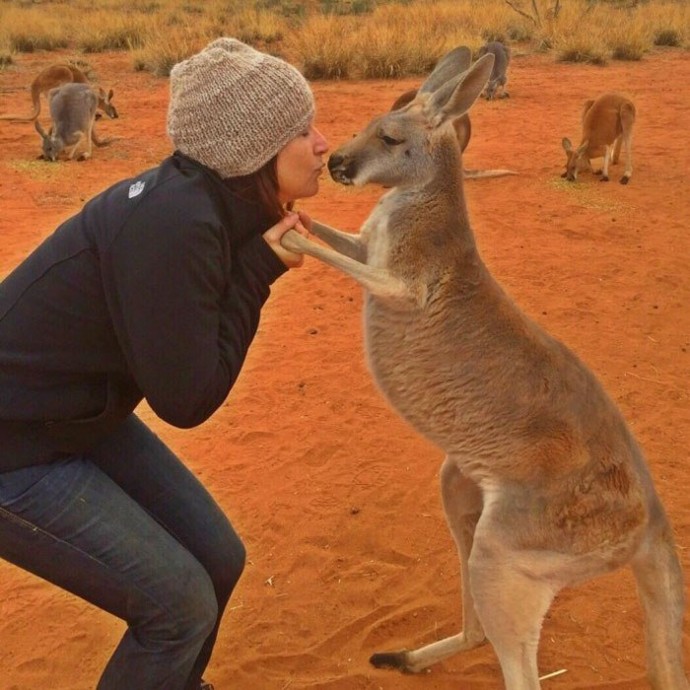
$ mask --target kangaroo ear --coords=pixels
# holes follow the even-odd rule
[[[419,89],[419,93],[430,93],[435,91],[445,84],[451,79],[460,75],[470,67],[472,54],[470,49],[466,46],[459,46],[448,53],[440,59],[431,73]]]
[[[572,144],[568,137],[564,137],[562,140],[562,146],[564,150],[568,153],[572,151]]]
[[[494,61],[494,54],[486,54],[477,60],[472,67],[465,72],[457,79],[452,80],[434,93],[430,101],[431,114],[435,114],[432,118],[432,124],[437,127],[444,121],[459,117],[469,110],[476,100],[489,79]]]
[[[112,88],[111,88],[108,93],[108,100],[110,100],[113,98],[114,94],[114,92]]]

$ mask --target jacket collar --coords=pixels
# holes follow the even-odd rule
[[[232,193],[218,173],[176,150],[173,156],[173,160],[181,172],[201,174],[218,205],[224,225],[229,231],[231,242],[241,244],[254,236],[262,234],[274,224],[267,213],[257,204],[240,197]]]

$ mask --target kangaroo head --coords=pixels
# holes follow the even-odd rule
[[[42,138],[42,157],[46,160],[54,162],[57,160],[58,156],[64,147],[61,138],[53,133],[53,129],[52,126],[47,134],[38,120],[34,120],[34,125],[36,130]]]
[[[369,183],[377,183],[387,187],[404,186],[423,183],[433,178],[438,168],[435,162],[448,143],[453,151],[457,151],[457,140],[451,125],[468,111],[479,95],[490,75],[494,59],[493,55],[484,55],[472,67],[466,68],[469,49],[461,46],[443,57],[420,88],[413,100],[401,108],[377,117],[361,132],[331,155],[328,162],[329,171],[335,181],[348,185],[363,185]]]
[[[591,169],[591,165],[586,153],[589,143],[587,140],[583,141],[577,149],[574,149],[570,140],[566,136],[562,140],[562,146],[566,153],[566,171],[560,176],[570,181],[576,181],[578,172],[584,170]]]
[[[99,87],[98,92],[98,106],[109,118],[114,119],[119,117],[117,110],[111,101],[114,95],[113,89],[110,89],[107,95],[103,88]]]

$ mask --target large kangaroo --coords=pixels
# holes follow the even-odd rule
[[[86,149],[77,160],[87,160],[92,154],[92,141],[97,145],[105,144],[96,137],[93,128],[98,100],[98,96],[91,87],[82,83],[68,83],[49,91],[48,102],[53,124],[47,134],[37,119],[34,126],[42,139],[42,158],[55,162],[62,151],[69,148],[68,158],[72,160],[81,142],[85,143]]]
[[[491,74],[482,94],[482,96],[488,100],[492,100],[496,98],[507,98],[509,95],[505,88],[508,80],[507,72],[510,61],[511,52],[509,47],[498,41],[491,41],[480,48],[478,52],[478,58],[490,52],[495,57]]]
[[[0,120],[10,120],[24,122],[34,121],[39,117],[41,106],[40,97],[42,93],[47,93],[52,89],[67,83],[88,83],[88,77],[78,68],[69,64],[56,63],[41,71],[34,79],[31,84],[32,111],[28,116],[16,115],[1,115]],[[112,88],[107,94],[101,87],[94,87],[98,98],[98,108],[104,112],[109,118],[114,119],[118,117],[117,111],[111,100],[113,96]]]
[[[476,101],[490,74],[494,57],[484,56],[462,75],[441,79],[454,55],[444,58],[407,107],[375,118],[367,128],[331,155],[328,165],[333,179],[345,185],[383,184],[390,187],[357,234],[344,233],[314,222],[312,231],[333,248],[325,247],[290,230],[282,241],[287,248],[316,257],[348,274],[365,288],[365,346],[369,367],[383,395],[408,422],[447,453],[440,475],[444,511],[461,558],[463,632],[415,650],[373,654],[371,663],[415,673],[459,651],[471,649],[488,638],[497,653],[507,690],[539,690],[537,652],[543,618],[560,589],[629,564],[633,569],[646,619],[648,674],[653,690],[688,690],[681,645],[684,599],[683,579],[672,532],[641,450],[618,409],[590,370],[571,351],[523,314],[491,275],[477,251],[463,194],[460,153],[452,126]]]
[[[582,135],[581,142],[577,149],[573,149],[571,141],[567,138],[562,138],[562,145],[566,153],[566,171],[560,176],[574,182],[579,171],[584,170],[592,171],[591,159],[603,156],[603,168],[595,174],[601,174],[600,181],[608,181],[609,162],[618,163],[621,147],[624,143],[626,154],[626,164],[624,173],[620,180],[620,184],[627,184],[632,176],[632,131],[636,115],[636,108],[631,100],[619,94],[609,93],[585,102],[582,115]]]

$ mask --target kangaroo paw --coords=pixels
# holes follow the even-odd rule
[[[407,654],[404,650],[398,652],[392,652],[376,653],[371,656],[369,660],[372,665],[377,668],[388,668],[397,670],[404,673],[412,673],[407,664]]]

